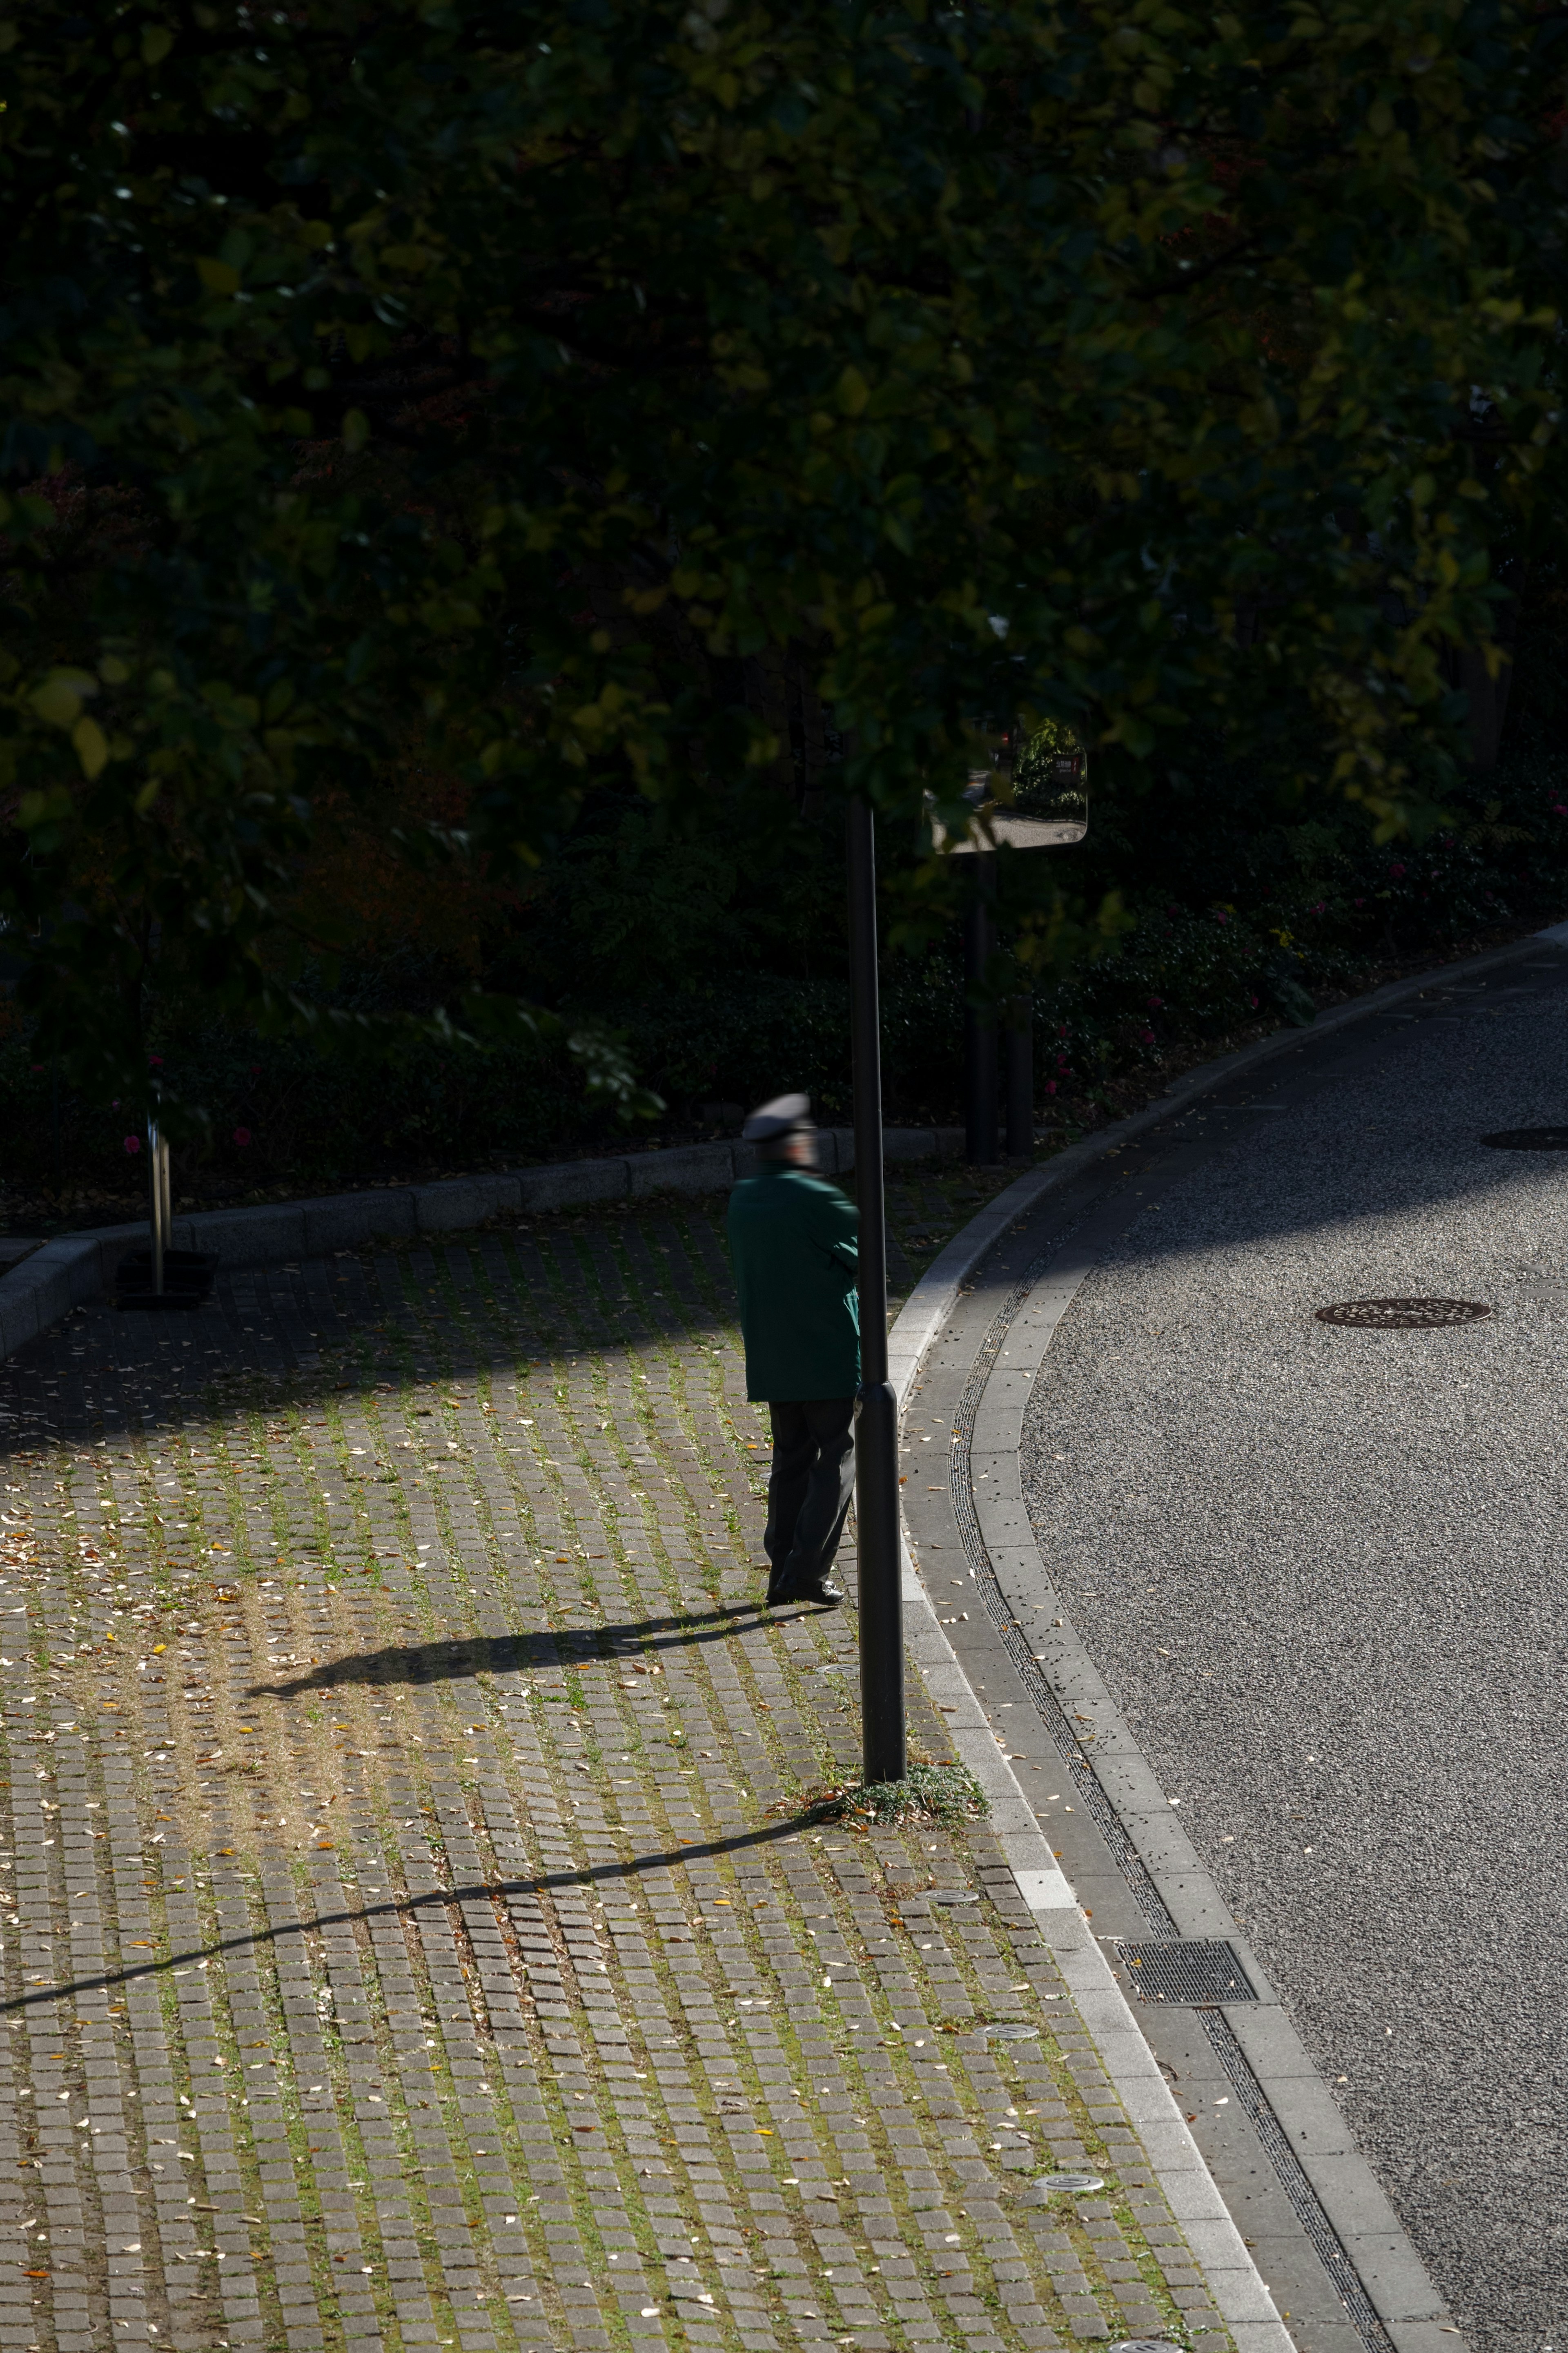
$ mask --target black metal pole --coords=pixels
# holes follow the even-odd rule
[[[973,855],[973,891],[964,923],[966,998],[964,1017],[965,1157],[970,1164],[990,1165],[998,1159],[996,1017],[994,1008],[973,1003],[974,995],[984,983],[992,957],[994,944],[995,852],[980,850]]]
[[[906,1770],[897,1400],[888,1375],[886,1250],[874,830],[870,807],[858,800],[850,802],[847,827],[855,1145],[859,1220],[858,1280],[862,1375],[855,1418],[857,1535],[864,1779],[870,1784],[903,1779]]]
[[[1032,1026],[1033,1011],[1032,997],[1022,994],[1008,1004],[1005,1027],[1005,1145],[1008,1157],[1032,1157],[1034,1145],[1034,1084]]]

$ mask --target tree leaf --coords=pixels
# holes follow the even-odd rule
[[[109,744],[97,722],[89,716],[82,716],[72,729],[71,738],[84,774],[89,781],[94,780],[107,763],[110,755]]]

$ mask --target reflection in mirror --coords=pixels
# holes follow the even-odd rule
[[[1062,723],[1051,721],[1021,744],[1017,734],[974,731],[966,798],[973,813],[963,838],[949,831],[934,815],[933,797],[927,796],[927,821],[922,844],[946,855],[965,855],[1005,846],[1020,849],[1070,846],[1081,841],[1088,832],[1088,756],[1083,745]]]
[[[1088,831],[1089,757],[1079,739],[1061,722],[1045,723],[1024,745],[1016,763],[1013,782],[1013,803],[1019,815],[1076,828],[1062,839],[1081,839]]]

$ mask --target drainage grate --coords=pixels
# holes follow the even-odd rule
[[[1329,1324],[1371,1329],[1415,1328],[1439,1328],[1471,1323],[1489,1316],[1493,1311],[1488,1304],[1462,1300],[1426,1296],[1360,1299],[1330,1305],[1316,1311],[1316,1319]]]
[[[1259,2000],[1233,1948],[1225,1941],[1140,1941],[1121,1943],[1119,1952],[1142,2000],[1204,2008]]]
[[[1568,1126],[1542,1126],[1497,1132],[1482,1136],[1479,1140],[1482,1145],[1500,1150],[1568,1151]]]

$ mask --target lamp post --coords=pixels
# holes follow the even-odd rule
[[[859,1220],[858,1285],[862,1376],[855,1412],[857,1535],[864,1779],[868,1784],[901,1780],[906,1773],[897,1398],[888,1375],[886,1250],[874,823],[868,803],[852,799],[847,817],[849,923],[855,1142]]]

